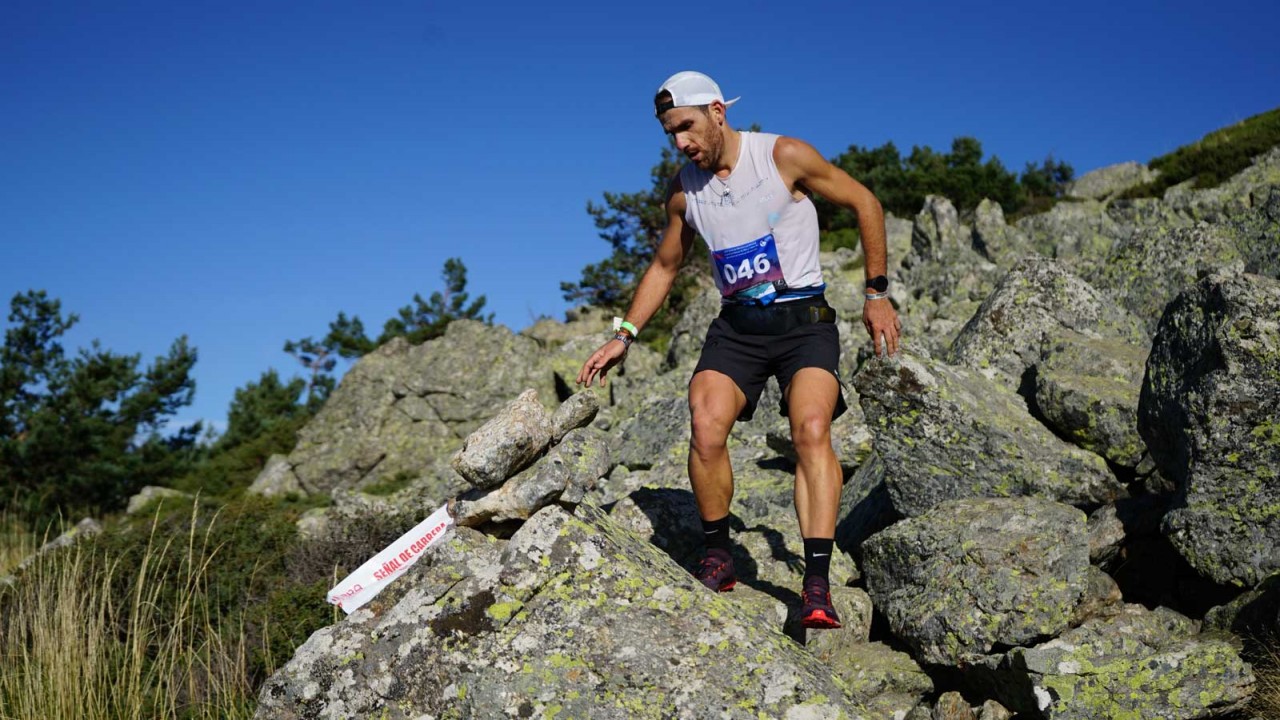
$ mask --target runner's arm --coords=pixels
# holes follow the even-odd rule
[[[652,261],[638,284],[634,297],[624,319],[634,325],[638,331],[644,327],[666,298],[693,240],[694,232],[684,221],[685,199],[677,176],[669,185],[666,204],[667,224]],[[627,347],[619,340],[609,340],[592,354],[581,369],[577,379],[577,384],[590,387],[598,373],[602,387],[608,371],[624,359]]]
[[[774,149],[775,162],[784,178],[794,185],[810,190],[832,202],[856,213],[858,220],[865,261],[865,277],[869,279],[887,274],[887,250],[884,214],[879,202],[870,190],[824,158],[811,145],[793,138],[779,137]],[[883,336],[888,354],[897,353],[901,323],[891,303],[886,299],[864,301],[864,325],[871,336],[876,354],[880,355],[880,341]]]
[[[686,200],[677,175],[669,184],[666,203],[667,224],[653,260],[639,282],[634,296],[624,318],[639,330],[644,327],[664,302],[691,246],[694,236],[693,228],[685,223]]]

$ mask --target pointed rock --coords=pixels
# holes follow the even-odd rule
[[[571,396],[558,407],[551,417],[551,443],[558,444],[566,434],[572,430],[585,427],[591,423],[599,412],[599,402],[594,394],[590,392],[578,392]]]

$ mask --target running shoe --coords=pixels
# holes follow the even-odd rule
[[[727,551],[716,548],[710,548],[703,559],[694,575],[705,586],[713,591],[724,592],[732,589],[736,584],[736,579],[732,557]]]
[[[806,628],[831,629],[837,629],[841,627],[841,623],[832,602],[827,579],[816,576],[806,578],[801,595],[802,603],[800,618],[802,626]]]

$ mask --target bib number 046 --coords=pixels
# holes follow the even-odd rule
[[[751,279],[757,274],[766,274],[773,266],[765,253],[760,253],[751,258],[745,259],[736,267],[729,264],[723,265],[722,272],[726,284],[732,284],[741,279]]]

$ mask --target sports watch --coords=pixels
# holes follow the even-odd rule
[[[889,286],[888,278],[884,275],[880,275],[867,280],[865,284],[866,290],[875,292],[876,293],[883,293],[887,291]]]

